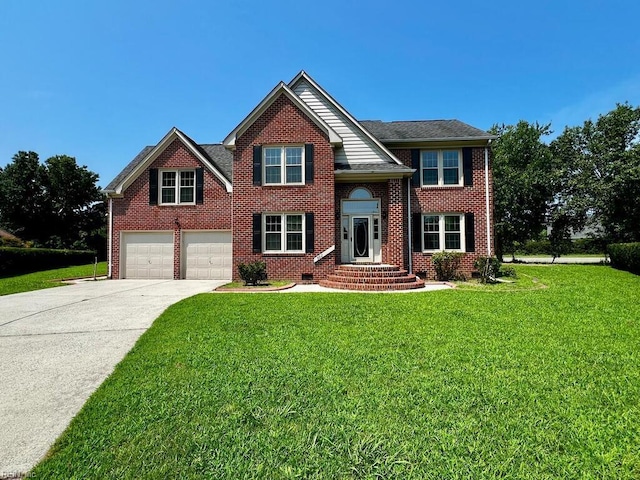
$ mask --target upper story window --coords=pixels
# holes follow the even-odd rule
[[[464,178],[462,164],[462,155],[460,150],[423,150],[421,153],[421,176],[422,186],[462,186]]]
[[[195,170],[160,170],[160,204],[195,204],[195,191],[196,187],[195,174]]]
[[[297,185],[305,183],[304,174],[304,154],[305,148],[302,146],[267,146],[263,148],[263,167],[264,171],[263,176],[265,185],[273,185],[292,184]]]

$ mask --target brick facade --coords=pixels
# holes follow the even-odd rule
[[[473,214],[475,251],[464,253],[461,272],[470,277],[475,259],[493,252],[493,182],[489,171],[489,219],[486,212],[485,167],[485,146],[491,136],[474,128],[471,157],[473,184],[468,186],[414,187],[406,176],[411,174],[408,169],[371,167],[374,171],[367,171],[369,158],[393,160],[383,149],[363,137],[362,145],[353,146],[356,130],[347,133],[354,158],[363,163],[338,179],[375,179],[369,182],[336,183],[334,147],[343,141],[344,152],[348,153],[347,144],[331,127],[311,115],[299,104],[291,100],[292,91],[280,86],[251,115],[236,128],[209,158],[220,162],[233,186],[233,192],[227,192],[224,184],[208,168],[204,168],[203,205],[151,205],[149,200],[149,169],[198,168],[203,166],[195,152],[200,149],[175,128],[171,133],[175,138],[133,181],[120,196],[109,190],[112,204],[111,255],[111,278],[122,278],[121,253],[122,234],[128,232],[160,231],[173,233],[173,277],[179,279],[183,271],[182,245],[185,230],[224,230],[232,233],[232,277],[239,281],[238,264],[265,260],[269,278],[318,283],[333,273],[342,258],[342,203],[356,188],[366,188],[380,203],[380,214],[370,216],[376,226],[379,221],[380,257],[377,257],[377,238],[375,245],[374,260],[434,278],[431,254],[412,247],[414,226],[414,214]],[[313,145],[313,180],[302,185],[254,185],[254,147],[300,145]],[[254,251],[254,219],[262,214],[313,214],[313,250],[305,253],[263,253]],[[397,141],[390,152],[407,167],[412,168],[412,150]],[[335,115],[314,103],[315,114],[328,116],[326,122],[338,125]],[[455,143],[453,139],[446,148],[462,148],[472,142]],[[315,262],[315,257],[333,247],[334,251]],[[431,143],[416,140],[415,145],[430,149]],[[464,163],[468,165],[468,150],[464,150]],[[487,238],[487,224],[491,225],[491,239]],[[357,259],[371,261],[366,255]],[[346,129],[350,120],[339,128]]]
[[[411,213],[473,213],[475,218],[474,232],[475,240],[475,252],[465,254],[462,261],[461,269],[463,274],[470,277],[474,269],[473,264],[478,257],[487,255],[486,207],[485,190],[485,168],[484,163],[485,148],[472,148],[473,186],[431,187],[411,187]],[[426,272],[428,278],[434,278],[434,274],[431,259],[432,254],[419,252],[414,248],[412,252],[412,268],[414,272]],[[407,166],[411,166],[411,151],[407,149],[391,150]],[[489,190],[490,218],[491,226],[493,215],[493,184],[491,175],[489,175]],[[491,227],[491,252],[494,253],[494,240],[493,227]],[[407,234],[405,227],[405,239]]]
[[[149,168],[164,169],[174,168],[178,169],[203,167],[203,165],[181,141],[176,139],[142,172],[125,191],[123,198],[112,198],[112,206],[113,228],[111,233],[112,247],[112,278],[121,278],[120,253],[121,233],[139,231],[174,231],[174,279],[181,278],[181,239],[183,230],[231,230],[231,194],[226,191],[224,184],[208,169],[204,168],[204,201],[202,205],[149,205]]]
[[[266,261],[269,279],[289,279],[300,282],[304,276],[312,275],[314,282],[327,276],[336,267],[335,251],[315,264],[314,257],[334,244],[335,232],[334,175],[334,154],[327,136],[306,114],[301,111],[284,95],[280,95],[267,109],[236,141],[236,149],[234,153],[233,237],[234,277],[238,279],[237,264],[260,260]],[[276,213],[295,212],[314,213],[315,248],[313,253],[290,254],[265,254],[253,253],[252,226],[253,213]],[[253,184],[253,145],[314,144],[314,174],[313,183],[297,186],[257,186]]]

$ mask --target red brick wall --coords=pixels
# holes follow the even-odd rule
[[[411,213],[474,213],[475,233],[475,252],[465,254],[462,263],[462,272],[469,277],[474,269],[473,264],[478,257],[487,255],[486,214],[485,189],[484,148],[473,148],[472,152],[473,166],[473,186],[457,187],[437,187],[411,188]],[[434,278],[434,273],[431,261],[431,254],[413,251],[412,254],[413,272],[427,272],[428,278]],[[493,182],[490,174],[489,184],[491,235],[491,251],[494,252],[493,231]],[[411,151],[407,149],[391,150],[406,165],[411,167]]]
[[[112,267],[112,278],[120,278],[120,235],[121,231],[169,230],[174,232],[174,278],[180,278],[181,230],[231,230],[231,193],[227,193],[224,184],[208,169],[204,167],[204,202],[200,205],[170,206],[149,205],[149,168],[197,168],[203,166],[200,162],[184,145],[181,141],[176,139],[157,158],[124,192],[124,198],[113,198]]]
[[[326,134],[285,96],[281,95],[236,141],[234,156],[233,242],[234,278],[238,279],[237,264],[260,260],[266,261],[269,279],[289,279],[300,282],[303,274],[312,274],[314,283],[324,278],[335,269],[335,251],[314,265],[313,258],[335,243],[334,172],[334,160],[333,151]],[[315,252],[306,254],[253,254],[252,223],[253,214],[266,212],[314,212]],[[273,144],[303,144],[314,143],[314,183],[297,186],[253,186],[253,146]]]

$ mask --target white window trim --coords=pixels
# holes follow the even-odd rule
[[[262,254],[302,254],[306,252],[306,216],[304,212],[271,212],[262,214]],[[302,250],[287,250],[286,247],[287,232],[286,227],[286,216],[297,215],[301,216],[302,222],[301,228],[302,244]],[[280,232],[281,242],[280,240],[281,250],[267,250],[267,242],[266,244],[267,233],[275,233],[266,231],[266,216],[277,216],[281,217],[281,226],[282,228]],[[299,232],[290,232],[294,234]]]
[[[422,213],[420,218],[421,224],[421,243],[422,251],[426,253],[431,253],[445,251],[462,252],[466,252],[465,235],[465,213],[428,213]],[[448,249],[444,248],[445,244],[445,223],[444,216],[458,216],[460,219],[460,249]],[[424,243],[425,234],[424,223],[424,216],[439,216],[439,241],[440,249],[426,249]]]
[[[447,188],[464,186],[464,175],[462,151],[461,149],[451,148],[445,148],[443,149],[425,149],[420,151],[420,183],[422,188],[438,188],[442,187]],[[444,167],[443,152],[446,151],[458,151],[458,164],[459,176],[457,184],[444,184]],[[425,169],[423,162],[423,152],[437,152],[438,158],[438,183],[434,185],[430,184],[423,184],[424,178],[423,172]]]
[[[287,144],[285,145],[263,145],[262,152],[262,177],[263,181],[262,184],[268,186],[288,185],[293,185],[297,186],[305,184],[305,144]],[[301,182],[286,182],[286,148],[301,148]],[[270,148],[281,148],[280,171],[280,182],[267,182],[266,169],[267,169],[266,160],[266,150]]]
[[[158,170],[158,205],[196,205],[196,171],[193,167],[188,169],[162,169]],[[180,202],[180,174],[183,172],[193,172],[194,177],[193,194],[193,202]],[[175,194],[175,202],[162,202],[162,192],[163,188],[170,188],[162,185],[163,174],[169,172],[176,173],[176,185],[174,186]]]

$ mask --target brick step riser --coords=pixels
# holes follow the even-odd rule
[[[389,291],[391,290],[396,291],[423,288],[425,283],[421,281],[417,282],[404,284],[368,284],[364,283],[360,284],[345,284],[338,282],[334,282],[326,280],[320,281],[320,285],[325,287],[339,289],[348,290],[371,291]]]
[[[337,266],[337,270],[345,271],[358,272],[394,272],[401,271],[400,267],[393,265],[386,265],[366,266],[342,265]]]
[[[357,278],[375,278],[394,277],[407,276],[408,272],[404,270],[392,271],[385,271],[363,272],[356,272],[349,270],[335,269],[334,274],[346,277]]]
[[[399,283],[411,283],[416,281],[416,276],[412,275],[388,277],[354,277],[331,274],[326,279],[330,281],[348,284],[376,284]]]

